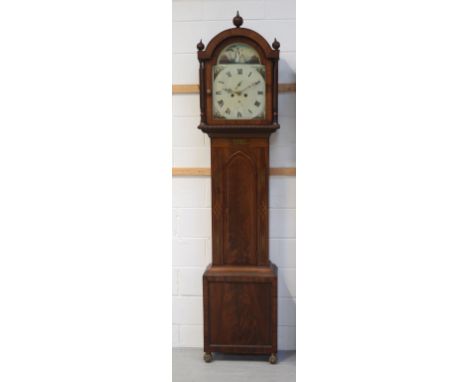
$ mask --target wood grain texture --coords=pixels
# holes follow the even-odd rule
[[[271,310],[270,306],[271,298],[271,283],[243,282],[238,282],[210,282],[208,293],[210,300],[209,314],[210,328],[210,344],[213,346],[220,345],[241,346],[258,346],[271,347]]]
[[[242,151],[236,151],[227,154],[229,155],[225,164],[223,195],[224,203],[223,225],[224,245],[223,251],[225,264],[257,265],[256,252],[256,239],[257,241],[256,221],[258,213],[257,204],[257,191],[256,182],[257,176],[256,167],[252,159]],[[249,193],[244,191],[249,189]]]
[[[199,85],[197,84],[173,84],[172,87],[172,94],[198,94],[199,92]],[[283,84],[278,84],[278,89],[279,93],[296,92],[296,84],[294,83],[285,83]]]
[[[197,168],[172,168],[172,176],[211,176],[211,168]],[[284,167],[278,167],[276,168],[269,168],[269,176],[296,176],[296,168]]]
[[[212,176],[212,196],[213,214],[212,237],[221,239],[213,241],[213,265],[268,265],[267,239],[268,231],[267,171],[268,157],[268,138],[233,139],[229,138],[211,138],[212,163],[214,170]]]
[[[222,352],[260,354],[277,353],[277,267],[271,263],[269,267],[232,266],[217,267],[209,265],[203,276],[204,302],[204,352]]]

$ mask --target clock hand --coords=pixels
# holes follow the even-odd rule
[[[259,80],[257,81],[256,82],[251,84],[245,88],[239,91],[234,92],[239,95],[246,90],[261,83],[261,81]]]

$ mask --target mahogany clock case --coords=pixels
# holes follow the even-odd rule
[[[275,39],[272,49],[265,39],[255,31],[241,27],[243,20],[238,14],[233,20],[235,28],[228,29],[216,35],[205,48],[201,40],[197,46],[199,63],[201,120],[199,128],[210,136],[211,146],[212,230],[212,261],[203,276],[204,343],[205,361],[212,361],[212,352],[270,354],[270,363],[276,363],[277,341],[277,267],[269,261],[268,238],[269,135],[279,128],[277,107],[278,103],[278,74],[279,44]],[[212,103],[212,71],[220,53],[226,46],[235,42],[246,43],[256,50],[265,69],[265,111],[263,118],[243,120],[214,118]]]

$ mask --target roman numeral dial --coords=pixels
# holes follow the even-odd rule
[[[265,66],[260,64],[218,64],[213,67],[213,118],[222,119],[237,120],[260,119],[265,118]]]

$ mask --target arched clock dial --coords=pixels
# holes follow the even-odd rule
[[[265,82],[264,75],[265,71],[263,65],[253,65],[231,64],[229,65],[216,65],[213,72],[213,108],[215,117],[220,118],[237,120],[248,119],[264,118],[265,112]]]

